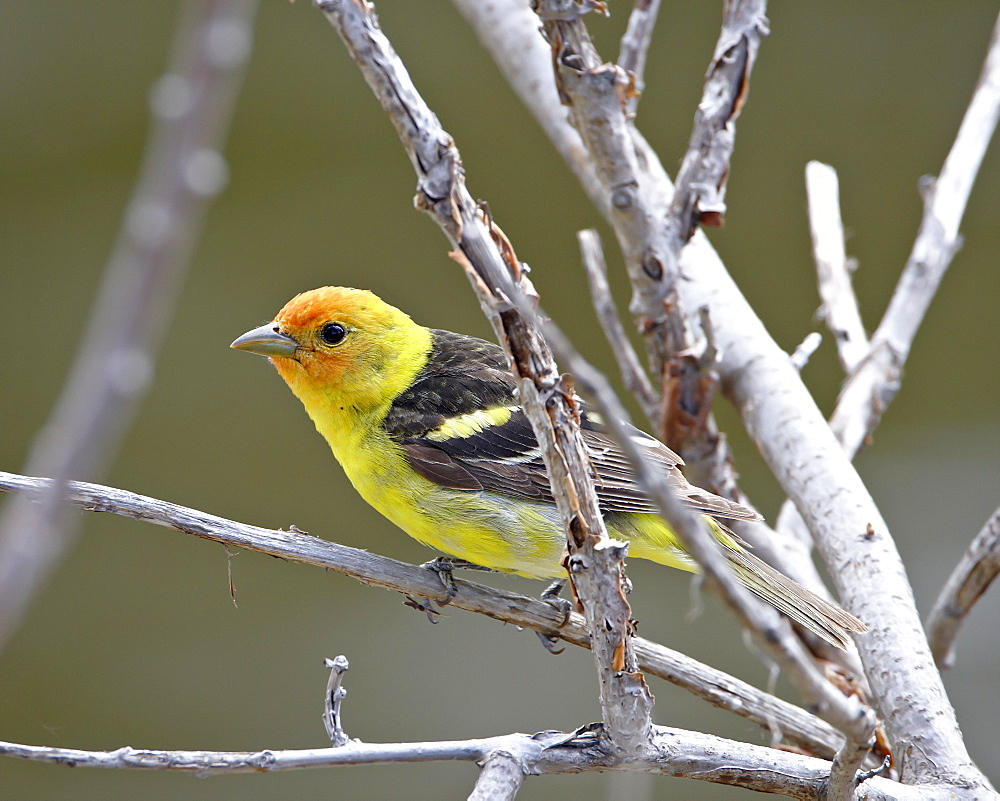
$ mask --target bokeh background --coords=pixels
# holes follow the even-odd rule
[[[228,598],[227,555],[221,547],[134,521],[87,514],[83,534],[0,659],[0,739],[94,749],[121,747],[236,749],[322,747],[323,656],[350,657],[347,733],[371,742],[440,739],[576,727],[600,716],[590,654],[577,650],[549,657],[529,634],[456,610],[433,627],[391,595],[315,569],[241,552],[232,559],[238,607]],[[354,494],[300,408],[265,361],[227,349],[233,337],[267,320],[293,293],[329,282],[371,288],[427,324],[487,336],[488,328],[437,227],[412,209],[413,175],[394,134],[332,29],[309,4],[265,0],[259,14],[255,50],[228,146],[232,182],[210,214],[157,369],[155,383],[106,482],[248,522],[309,532],[416,563],[432,555],[377,516]],[[737,138],[726,227],[710,237],[780,344],[790,350],[820,325],[805,209],[802,169],[814,157],[839,169],[849,252],[861,262],[855,281],[868,328],[876,324],[908,253],[921,214],[917,179],[939,170],[978,75],[996,11],[995,2],[809,4],[781,1],[769,7],[773,33],[764,43]],[[0,468],[18,472],[64,381],[134,180],[147,130],[146,91],[163,70],[178,13],[177,3],[0,2],[0,353]],[[904,553],[922,614],[998,499],[1000,355],[1000,156],[994,146],[981,172],[962,228],[966,239],[915,343],[902,391],[859,464]],[[423,93],[461,147],[472,194],[485,199],[533,273],[547,309],[600,365],[612,367],[580,278],[574,231],[602,222],[450,3],[381,0],[380,19]],[[463,798],[476,772],[466,764],[373,767],[203,779],[158,773],[92,771],[0,760],[0,795],[10,799]],[[665,2],[651,55],[638,122],[671,170],[681,158],[719,25],[718,3]],[[634,602],[643,633],[764,687],[769,671],[744,645],[738,627],[710,600],[694,615],[688,579],[679,573],[633,562]],[[973,756],[1000,780],[998,592],[975,609],[959,641],[958,664],[945,677]],[[748,792],[677,780],[591,776],[531,778],[520,799],[674,798],[735,799]],[[653,679],[657,721],[762,742],[758,730]],[[722,401],[718,412],[733,442],[746,489],[771,518],[782,496]],[[803,374],[825,410],[831,408],[841,377],[829,337]],[[612,2],[612,18],[589,21],[604,58],[614,58],[629,7]],[[628,301],[619,258],[609,248],[619,299]],[[536,593],[533,583],[494,576],[488,580]]]

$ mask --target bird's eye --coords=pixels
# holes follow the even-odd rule
[[[324,325],[320,331],[320,337],[327,345],[337,345],[347,336],[347,330],[342,324],[332,322]]]
[[[320,337],[328,345],[336,345],[343,341],[349,331],[344,325],[334,322],[324,324],[320,331]]]

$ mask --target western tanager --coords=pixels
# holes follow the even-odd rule
[[[498,345],[460,334],[426,328],[368,291],[338,287],[325,287],[300,294],[287,303],[274,320],[239,337],[231,347],[267,356],[311,417],[356,489],[373,507],[417,540],[475,565],[536,578],[559,578],[564,535],[534,433],[520,406],[504,352]],[[759,515],[743,506],[690,485],[678,469],[683,460],[658,441],[635,428],[634,434],[669,477],[676,492],[689,506],[705,514],[736,574],[750,590],[833,645],[846,646],[848,632],[865,632],[862,622],[786,577],[747,552],[739,541],[711,518],[757,519]],[[628,554],[692,572],[698,569],[635,482],[630,467],[617,445],[603,432],[599,420],[582,405],[581,426],[596,475],[596,485],[606,524],[613,536],[630,542]]]

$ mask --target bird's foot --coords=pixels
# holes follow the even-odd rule
[[[555,581],[546,588],[540,596],[540,600],[551,606],[563,615],[562,619],[558,626],[562,627],[568,622],[570,614],[573,609],[573,605],[568,601],[560,596],[567,583],[565,579],[561,579]]]
[[[559,596],[566,584],[566,580],[560,579],[549,585],[543,592],[540,597],[542,601],[551,606],[563,616],[557,627],[560,628],[565,625],[568,620],[573,607],[569,601]],[[548,652],[554,655],[562,653],[566,648],[557,646],[559,638],[552,634],[536,631],[536,635]]]
[[[463,569],[493,572],[491,568],[484,567],[458,558],[446,556],[440,556],[420,566],[436,573],[446,592],[446,599],[438,601],[439,605],[446,606],[453,600],[458,591],[454,582],[453,571],[457,569]]]

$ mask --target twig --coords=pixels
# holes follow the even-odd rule
[[[556,81],[563,94],[572,98],[572,114],[576,129],[588,149],[611,201],[607,216],[614,227],[625,256],[634,290],[632,309],[648,311],[637,319],[663,383],[663,440],[682,453],[692,480],[725,496],[745,500],[738,488],[731,453],[709,411],[715,385],[714,375],[694,348],[681,304],[675,295],[676,259],[687,238],[678,236],[671,242],[653,222],[670,194],[669,184],[653,153],[637,144],[634,128],[626,123],[616,90],[622,79],[611,66],[602,64],[579,18],[562,21],[555,18],[544,23],[556,55]],[[732,65],[726,66],[728,44],[738,40],[737,51],[747,47],[756,53],[756,43],[748,41],[763,30],[762,6],[729,7],[708,87],[716,88],[724,75],[731,77],[730,90],[744,92],[747,86],[732,77]],[[728,158],[728,151],[715,138],[731,128],[743,96],[732,95],[729,117],[700,116],[692,142],[701,141],[713,154],[705,169],[722,169],[717,159]],[[824,591],[817,573],[793,558],[780,564],[808,585]],[[689,200],[697,197],[696,187],[710,172],[698,173],[693,166],[688,170]],[[759,527],[750,527],[748,537],[755,546],[765,543]],[[543,111],[538,94],[532,94],[538,112]],[[759,549],[764,553],[775,553],[771,547]],[[715,97],[719,109],[727,104]]]
[[[934,669],[904,568],[888,528],[877,507],[788,358],[765,331],[759,318],[741,297],[723,267],[702,238],[696,237],[691,246],[700,274],[684,286],[691,305],[708,303],[716,312],[716,332],[724,356],[719,367],[731,398],[772,472],[805,516],[845,607],[868,625],[870,631],[856,640],[880,718],[884,722],[894,751],[906,748],[917,732],[934,732],[920,737],[920,748],[934,750],[934,760],[916,757],[903,763],[904,770],[927,777],[928,782],[961,776],[963,783],[987,782],[970,759],[938,672]]]
[[[629,117],[634,117],[645,86],[644,76],[646,61],[660,5],[659,0],[637,0],[629,17],[626,31],[622,38],[618,62],[618,66],[627,72],[632,78],[632,86],[626,101],[626,112]]]
[[[537,438],[567,535],[568,558],[567,566],[588,623],[599,679],[605,732],[619,758],[638,756],[648,739],[652,698],[636,665],[632,639],[631,610],[622,591],[622,565],[627,546],[609,540],[589,471],[589,457],[583,444],[570,391],[559,376],[542,336],[513,305],[533,294],[508,240],[468,193],[456,145],[422,99],[376,21],[372,6],[360,0],[320,0],[318,5],[342,39],[393,124],[418,176],[417,206],[436,221],[455,249],[451,255],[464,266],[485,312],[507,350],[523,406]]]
[[[651,749],[646,757],[627,763],[614,762],[597,747],[596,738],[586,730],[575,733],[545,732],[533,735],[511,734],[496,737],[458,741],[372,744],[353,742],[338,748],[244,752],[142,750],[125,747],[112,751],[91,751],[0,742],[0,756],[81,767],[177,771],[203,775],[211,775],[310,769],[341,765],[390,764],[441,761],[484,761],[493,754],[506,752],[538,774],[579,773],[589,771],[641,771],[741,787],[811,801],[824,796],[830,763],[816,758],[728,740],[707,734],[657,726],[651,729]],[[913,787],[876,777],[868,779],[856,795],[859,801],[933,801],[942,797],[942,788],[934,786]],[[973,795],[956,793],[951,797],[972,801]]]
[[[995,130],[1000,109],[1000,21],[998,17],[982,72],[958,133],[932,191],[926,198],[924,214],[915,243],[885,315],[869,344],[869,349],[848,377],[829,424],[851,459],[871,435],[899,388],[902,369],[919,326],[959,243],[958,230],[970,192],[987,146]],[[783,504],[775,528],[785,536],[804,542],[809,541],[809,531],[795,504],[790,499]],[[898,730],[905,738],[920,725],[905,723]],[[906,697],[907,681],[901,678],[900,695]],[[941,665],[946,653],[942,651],[932,657]],[[908,650],[908,646],[894,645],[888,652]],[[920,642],[918,629],[906,640]],[[900,709],[917,709],[907,702]]]
[[[614,67],[601,64],[581,21],[575,17],[559,18],[555,3],[539,2],[544,30],[553,48],[557,85],[561,95],[570,98],[574,123],[596,164],[599,177],[611,193],[611,211],[635,286],[634,308],[642,296],[651,301],[640,324],[651,341],[655,367],[665,378],[664,401],[699,398],[699,402],[684,404],[685,424],[680,437],[667,437],[668,443],[706,440],[711,393],[698,368],[685,370],[690,344],[676,290],[680,252],[700,221],[721,222],[725,184],[732,147],[733,123],[742,106],[760,37],[766,33],[763,2],[730,3],[687,155],[682,166],[663,238],[652,236],[636,159],[623,123],[623,112],[615,104],[622,80]],[[847,736],[845,746],[838,754],[830,784],[832,798],[845,799],[853,790],[853,777],[873,739],[875,720],[871,712],[850,701],[826,683],[798,645],[786,634],[770,649],[790,672],[805,696],[814,700]],[[778,616],[755,605],[723,564],[708,535],[680,505],[662,477],[636,463],[643,458],[623,430],[616,439],[632,457],[633,468],[644,474],[644,486],[679,534],[686,550],[722,588],[725,599],[754,631],[772,633]],[[603,408],[611,429],[624,417],[617,408]],[[670,404],[666,416],[675,427],[681,421],[680,404]],[[580,379],[577,365],[570,369]]]
[[[809,333],[797,347],[789,357],[790,361],[797,372],[801,372],[811,357],[822,343],[822,335],[815,331]]]
[[[132,196],[70,377],[49,419],[33,444],[26,471],[55,478],[44,497],[32,505],[22,498],[12,499],[0,518],[0,648],[6,642],[23,617],[36,590],[74,540],[77,518],[66,514],[62,499],[68,478],[99,478],[111,460],[152,377],[155,357],[209,203],[225,186],[228,169],[221,153],[251,47],[256,0],[192,0],[184,7],[175,37],[170,67],[155,85],[151,97],[153,126],[139,179]]]
[[[340,655],[333,659],[324,658],[324,664],[330,671],[324,699],[324,708],[322,719],[329,738],[335,747],[342,747],[351,741],[346,734],[342,726],[341,711],[342,702],[347,693],[346,688],[342,687],[343,678],[350,666],[346,656]]]
[[[725,4],[722,28],[708,72],[688,148],[676,178],[674,195],[666,222],[666,239],[669,250],[677,257],[699,224],[720,226],[725,213],[724,199],[735,135],[735,122],[747,98],[750,77],[762,38],[769,33],[764,0],[734,0]]]
[[[822,302],[821,315],[834,338],[841,364],[846,374],[852,373],[868,351],[869,344],[851,282],[850,269],[845,250],[844,230],[840,212],[839,187],[836,171],[831,167],[816,161],[809,161],[805,169],[810,229],[820,297]]]
[[[974,539],[946,582],[929,615],[925,627],[936,664],[943,669],[953,666],[955,658],[955,640],[960,627],[969,612],[1000,572],[1000,507],[998,507]]]
[[[439,579],[423,568],[342,545],[298,531],[276,531],[233,521],[186,507],[115,488],[80,482],[69,482],[67,502],[91,511],[110,513],[166,527],[196,537],[338,572],[368,585],[381,587],[404,594],[442,600],[447,596]],[[832,756],[841,741],[840,735],[821,720],[734,677],[663,646],[637,637],[635,645],[639,668],[691,692],[714,705],[752,721],[766,729],[773,725],[784,732],[789,741],[822,757]],[[590,648],[589,634],[581,616],[573,613],[562,626],[562,614],[540,600],[455,578],[456,594],[449,606],[488,616],[508,624],[549,634],[579,647]],[[44,488],[48,480],[0,472],[0,489],[33,497]]]
[[[634,396],[641,405],[646,416],[654,425],[656,429],[660,428],[660,406],[657,396],[639,359],[629,340],[618,314],[607,279],[607,268],[599,236],[596,230],[588,229],[577,233],[584,270],[588,279],[593,306],[617,361],[625,386]]]
[[[952,147],[932,188],[926,193],[924,215],[912,250],[883,319],[872,337],[870,351],[842,389],[830,425],[848,453],[854,455],[872,432],[898,391],[902,369],[917,331],[943,277],[960,245],[959,228],[969,196],[987,147],[995,131],[1000,113],[1000,20],[998,16],[981,75]]]
[[[847,698],[823,676],[774,610],[752,596],[733,574],[701,520],[678,500],[665,477],[633,440],[624,422],[627,414],[602,375],[584,360],[568,340],[552,324],[546,324],[547,338],[562,362],[571,370],[582,392],[593,400],[605,419],[606,428],[626,455],[645,493],[653,500],[680,540],[686,552],[694,558],[720,592],[724,601],[755,636],[759,645],[786,671],[811,708],[845,734],[845,742],[834,759],[827,790],[830,801],[850,801],[854,796],[854,778],[874,743],[876,720],[874,713],[860,703],[857,697]]]
[[[82,767],[178,771],[206,775],[279,771],[349,765],[428,762],[445,760],[480,761],[496,748],[505,747],[512,750],[534,751],[536,757],[546,741],[558,742],[559,736],[545,732],[535,744],[527,735],[507,735],[493,738],[415,743],[366,743],[351,741],[340,747],[294,750],[264,750],[255,752],[193,751],[172,751],[137,749],[126,746],[113,751],[90,751],[0,742],[0,756],[12,757]]]

